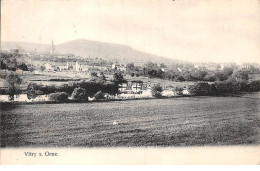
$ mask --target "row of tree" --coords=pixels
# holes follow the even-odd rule
[[[92,97],[98,92],[106,93],[112,95],[116,95],[118,92],[118,85],[114,83],[105,83],[90,81],[79,81],[81,82],[76,82],[68,84],[64,84],[60,86],[50,85],[38,85],[34,83],[30,83],[28,86],[27,91],[28,99],[35,98],[40,95],[46,95],[59,92],[63,92],[69,95],[71,95],[75,94],[75,90],[78,94],[78,91],[84,94],[84,95],[87,100],[87,97]],[[81,90],[83,89],[84,91]]]
[[[30,83],[27,87],[27,93],[28,99],[32,99],[35,98],[40,95],[47,95],[55,93],[58,93],[57,96],[60,96],[65,97],[64,94],[65,93],[68,95],[74,95],[78,93],[79,92],[83,92],[84,95],[85,93],[86,98],[95,96],[98,92],[98,96],[100,99],[101,95],[99,94],[106,94],[115,95],[118,93],[119,89],[119,84],[126,82],[126,81],[121,73],[115,73],[113,79],[110,81],[106,81],[106,76],[102,73],[100,73],[100,77],[99,75],[98,77],[96,73],[92,73],[91,79],[87,81],[85,80],[74,82],[72,82],[68,84],[64,84],[60,86],[52,85],[41,85],[34,83]],[[22,82],[22,80],[19,75],[14,72],[11,72],[6,75],[5,79],[7,84],[7,89],[1,89],[1,94],[5,94],[9,95],[9,100],[14,100],[14,96],[20,94],[21,92],[20,85]],[[60,94],[62,91],[64,93]],[[81,90],[84,89],[84,91]]]
[[[256,92],[260,91],[260,80],[248,82],[247,81],[227,80],[225,81],[219,81],[215,82],[212,84],[210,84],[206,82],[198,82],[188,88],[188,90],[192,95],[205,96],[217,95],[232,94],[239,92]]]
[[[50,99],[57,101],[61,101],[60,98],[64,100],[67,97],[71,95],[72,99],[77,100],[87,101],[88,97],[93,97],[96,99],[103,99],[105,94],[114,95],[118,94],[119,89],[119,85],[127,81],[123,77],[122,73],[115,73],[111,82],[107,82],[105,75],[101,72],[99,76],[98,77],[97,73],[93,72],[92,74],[91,72],[91,79],[88,81],[83,81],[75,82],[68,84],[64,84],[60,86],[51,85],[49,86],[38,85],[34,83],[30,83],[28,86],[27,91],[28,98],[34,98],[40,95],[47,94],[45,95],[49,94]]]
[[[225,67],[221,70],[210,71],[205,68],[201,68],[199,69],[192,66],[179,68],[179,67],[171,69],[170,71],[168,68],[166,72],[164,68],[161,68],[164,66],[159,66],[155,63],[148,63],[143,66],[144,67],[137,66],[139,67],[135,67],[133,63],[129,63],[131,64],[127,64],[127,73],[131,75],[132,76],[138,76],[140,75],[145,76],[151,78],[157,78],[170,80],[175,81],[209,81],[207,82],[222,81],[227,80],[231,77],[235,77],[248,80],[248,75],[250,72],[246,69],[238,69],[238,67]]]
[[[29,67],[23,62],[21,63],[17,62],[6,64],[8,63],[5,63],[2,59],[0,65],[1,70],[5,70],[16,71],[18,69],[25,71],[29,71]]]
[[[235,94],[239,92],[259,92],[260,90],[260,80],[250,81],[250,82],[243,80],[232,80],[228,79],[230,80],[221,81],[217,81],[213,83],[203,82],[196,82],[195,84],[191,85],[188,87],[188,91],[190,95],[201,96],[213,96],[218,95]],[[157,85],[153,86],[151,90],[152,94],[153,97],[157,98],[161,98],[163,89],[158,83]],[[176,94],[180,95],[184,95],[183,94],[184,87],[180,86],[176,86],[173,90]]]

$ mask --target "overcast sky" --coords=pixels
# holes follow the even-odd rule
[[[1,13],[1,41],[15,41],[32,42],[50,44],[52,39],[57,44],[76,39],[84,39],[128,45],[136,49],[170,58],[187,60],[191,61],[232,62],[255,62],[260,63],[260,0],[147,0],[94,0],[92,1],[82,0],[2,0]]]

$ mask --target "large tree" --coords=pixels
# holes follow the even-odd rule
[[[6,80],[8,84],[8,91],[9,99],[13,101],[14,99],[14,95],[16,95],[20,94],[19,86],[22,82],[22,79],[15,73],[12,72],[10,73],[6,76]]]
[[[28,71],[29,70],[27,65],[23,62],[23,63],[20,64],[16,67],[24,71]]]
[[[155,85],[151,88],[152,96],[156,98],[161,98],[162,96],[162,94],[161,94],[163,90],[163,88],[159,85],[161,84],[157,84]]]
[[[77,87],[79,88],[75,88],[71,96],[72,96],[72,99],[77,100],[88,101],[88,95],[85,89],[83,88]]]
[[[248,80],[248,71],[242,70],[237,70],[233,72],[231,76],[231,80],[233,77],[233,79],[238,80]]]
[[[113,76],[113,82],[118,85],[119,84],[125,83],[126,81],[123,76],[122,73],[118,72],[120,73],[115,73]]]
[[[99,82],[103,84],[106,83],[106,78],[103,72],[100,72],[99,81]]]
[[[129,73],[131,73],[135,71],[135,68],[134,63],[128,63],[126,66],[126,71]]]
[[[43,94],[43,92],[39,90],[39,86],[35,83],[30,83],[27,87],[27,98],[29,99],[33,99],[37,97],[38,96]]]

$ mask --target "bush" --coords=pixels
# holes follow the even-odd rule
[[[159,92],[157,91],[153,93],[152,92],[152,96],[156,98],[162,98],[162,94]]]
[[[216,76],[213,74],[209,74],[205,76],[204,79],[205,81],[214,82],[216,80]]]
[[[96,100],[105,99],[104,93],[103,93],[100,91],[98,92],[94,95],[94,97]]]
[[[119,73],[114,73],[113,78],[113,82],[118,85],[124,83],[126,83],[126,81],[123,76],[121,72],[117,72]]]
[[[63,102],[67,100],[68,100],[68,94],[64,92],[57,92],[55,93],[51,93],[49,96],[49,100]]]
[[[117,85],[114,83],[105,83],[89,81],[78,81],[80,82],[75,82],[67,84],[64,84],[60,86],[51,85],[49,86],[38,85],[33,89],[35,90],[39,90],[44,93],[41,94],[48,94],[58,92],[64,92],[68,94],[72,94],[75,89],[76,88],[81,87],[79,88],[85,89],[86,93],[89,97],[93,97],[98,91],[102,91],[103,93],[107,93],[113,95],[117,94],[118,92],[118,85]]]
[[[177,75],[177,80],[180,81],[185,81],[185,78],[183,76],[179,75],[178,77]]]
[[[244,83],[241,81],[232,80],[230,79],[231,80],[221,81],[215,82],[214,84],[216,88],[217,94],[231,93],[235,93],[241,90],[242,88],[242,84],[244,87]]]
[[[27,98],[29,99],[33,99],[37,97],[38,96],[43,94],[43,92],[39,90],[39,86],[35,83],[30,83],[27,88]]]
[[[237,80],[248,80],[248,72],[244,70],[237,70],[233,72],[231,76],[232,77],[236,79]]]
[[[173,91],[177,93],[179,95],[183,95],[183,92],[184,88],[180,86],[176,86]]]
[[[54,85],[50,85],[49,86],[47,85],[46,85],[42,86],[44,85],[40,85],[36,88],[39,88],[37,89],[43,92],[43,94],[47,94],[46,95],[51,93],[55,93],[57,91],[58,87]]]
[[[74,82],[75,83],[65,84],[64,84],[58,87],[56,87],[56,91],[61,92],[66,92],[68,94],[72,94],[76,87],[78,87],[76,83]]]
[[[79,87],[84,88],[86,91],[89,97],[93,97],[95,93],[104,89],[104,84],[103,84],[99,82],[95,82],[92,81],[88,82],[81,82],[79,85]]]
[[[72,99],[77,100],[87,101],[88,100],[88,96],[86,90],[83,88],[82,88],[78,87],[80,88],[75,88],[74,91],[73,90],[71,97],[72,95]]]
[[[216,93],[216,87],[214,85],[206,83],[207,82],[199,82],[195,84],[190,86],[188,89],[189,92],[193,95],[206,96],[211,95],[215,95]]]
[[[111,95],[115,95],[119,93],[118,92],[119,86],[117,84],[111,83],[106,83],[108,84],[104,84],[104,86],[102,90],[103,93],[107,93]]]
[[[247,87],[247,91],[254,92],[260,91],[260,80],[254,80],[256,81],[249,82]]]
[[[156,84],[158,85],[154,85],[151,90],[152,92],[152,96],[156,98],[161,98],[162,97],[161,93],[163,90],[161,86],[159,85],[161,84]]]
[[[34,99],[39,96],[44,94],[43,93],[43,92],[39,90],[29,90],[31,91],[27,91],[27,98],[30,99]]]

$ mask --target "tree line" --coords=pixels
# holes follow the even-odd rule
[[[124,78],[121,73],[115,73],[112,82],[105,82],[101,79],[88,80],[84,80],[61,85],[62,86],[50,85],[41,85],[34,83],[30,83],[27,87],[27,95],[28,99],[33,99],[40,95],[49,95],[50,100],[59,101],[64,101],[68,100],[69,95],[73,100],[82,101],[88,101],[88,97],[94,98],[98,100],[101,99],[105,99],[105,95],[117,95],[119,92],[119,85],[127,81]],[[239,74],[229,78],[228,80],[211,82],[213,83],[199,81],[188,87],[188,90],[191,95],[208,96],[217,95],[234,94],[240,92],[255,92],[260,91],[260,80],[249,81],[240,75]],[[8,94],[10,100],[14,100],[14,96],[22,93],[18,86],[22,83],[22,79],[15,73],[9,73],[5,79],[8,84],[8,88],[5,92],[1,92],[1,94]],[[159,84],[152,86],[151,90],[152,96],[156,98],[161,98],[163,89]],[[179,86],[177,86],[172,90],[179,95],[182,95],[183,91],[186,88]]]
[[[35,83],[31,83],[28,85],[27,92],[28,99],[35,98],[40,95],[49,95],[51,100],[60,101],[59,97],[64,97],[60,99],[66,100],[70,95],[74,100],[88,101],[88,97],[93,97],[97,99],[103,99],[105,95],[105,94],[114,95],[118,94],[119,86],[118,82],[104,82],[89,80],[88,81],[84,80],[84,81],[73,82],[68,84],[64,84],[60,86],[52,85],[38,85]]]
[[[230,76],[234,76],[238,75],[243,79],[248,79],[248,74],[254,72],[259,72],[259,69],[252,67],[248,69],[240,69],[239,70],[237,66],[229,67],[225,67],[221,70],[217,70],[211,71],[205,68],[194,68],[193,65],[188,65],[190,64],[177,66],[167,68],[163,63],[159,67],[156,63],[152,63],[150,62],[142,66],[135,66],[133,63],[127,64],[127,73],[131,75],[132,76],[141,76],[139,75],[145,76],[150,78],[154,78],[165,79],[173,81],[208,81],[206,82],[223,81],[228,80]],[[166,67],[167,71],[164,70]]]
[[[90,80],[84,80],[73,82],[59,86],[55,85],[44,85],[38,84],[31,82],[27,87],[27,95],[28,99],[33,99],[41,95],[49,95],[51,100],[60,101],[61,99],[65,100],[70,96],[75,100],[80,100],[87,101],[88,97],[93,97],[97,99],[103,99],[105,94],[114,95],[118,94],[119,88],[119,84],[126,82],[126,81],[121,73],[115,73],[113,79],[110,81],[106,81],[104,74],[101,72],[99,78],[96,73],[92,73],[92,76]],[[21,93],[20,84],[23,82],[19,75],[13,72],[7,74],[5,79],[8,85],[8,89],[1,89],[1,94],[5,94],[9,95],[9,99],[13,101],[15,95],[19,95]]]
[[[220,95],[231,94],[235,94],[239,92],[256,92],[260,91],[260,81],[258,80],[253,81],[249,82],[245,81],[234,81],[228,80],[226,81],[219,81],[215,82],[212,84],[210,84],[206,82],[198,82],[193,85],[189,86],[188,91],[189,91],[191,95],[205,96]]]

